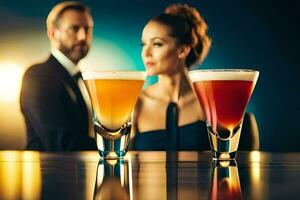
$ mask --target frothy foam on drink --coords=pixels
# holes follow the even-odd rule
[[[259,73],[258,71],[248,70],[228,69],[223,69],[225,70],[219,69],[221,70],[198,70],[190,71],[189,74],[192,81],[193,82],[203,81],[222,80],[237,80],[248,81],[252,81],[255,83],[256,83]]]
[[[145,80],[146,78],[146,72],[142,71],[85,71],[87,72],[82,72],[82,75],[84,80],[95,79],[106,79],[127,80]]]

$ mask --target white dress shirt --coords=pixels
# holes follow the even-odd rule
[[[72,77],[80,71],[79,67],[72,62],[69,58],[65,56],[62,52],[55,48],[51,48],[51,53],[58,61],[67,71]],[[84,83],[82,79],[78,79],[78,85],[85,102],[87,107],[89,120],[89,136],[91,137],[95,137],[94,133],[93,124],[93,119],[91,102],[86,88]]]

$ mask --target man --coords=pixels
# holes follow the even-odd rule
[[[93,20],[89,10],[86,6],[78,2],[64,2],[56,5],[50,12],[47,19],[47,32],[51,45],[51,55],[45,62],[31,66],[24,75],[20,98],[21,110],[24,116],[27,127],[27,132],[28,140],[26,150],[54,151],[96,150],[96,145],[94,139],[88,136],[89,128],[89,123],[88,110],[82,93],[84,85],[77,65],[79,61],[87,55],[92,40]],[[77,83],[81,80],[81,85]]]

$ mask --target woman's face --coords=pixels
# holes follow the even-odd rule
[[[143,30],[141,42],[142,42],[142,50],[141,55],[142,59],[147,71],[147,74],[150,75],[170,74],[174,73],[178,71],[180,66],[180,61],[178,56],[179,54],[179,49],[176,44],[176,39],[168,35],[168,28],[167,26],[154,21],[150,21],[144,28]]]

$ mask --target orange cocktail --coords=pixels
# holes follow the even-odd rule
[[[122,145],[117,142],[123,135],[130,135],[123,133],[130,130],[131,118],[131,114],[141,90],[145,80],[146,76],[145,72],[131,71],[91,71],[89,72],[84,72],[83,77],[89,93],[94,112],[94,122],[96,137],[102,137],[97,142],[98,149],[105,152],[105,146],[111,146],[111,151],[121,151],[116,146]],[[105,144],[106,140],[111,140],[110,144]]]

